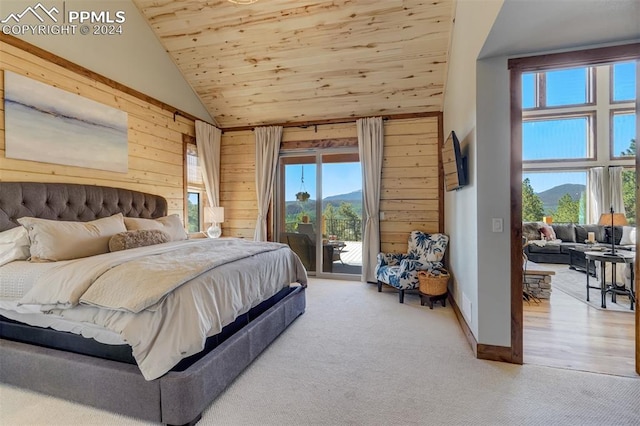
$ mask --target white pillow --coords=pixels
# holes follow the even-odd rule
[[[0,266],[15,260],[25,260],[29,258],[30,254],[30,244],[27,231],[23,226],[19,226],[6,231],[0,232]]]
[[[115,234],[126,231],[121,213],[108,217],[88,222],[59,221],[27,217],[21,218],[17,221],[27,229],[31,244],[30,249],[31,261],[56,261],[73,259],[101,254],[109,252],[109,240]]]
[[[134,218],[125,217],[124,222],[127,230],[147,230],[158,229],[166,232],[169,236],[171,241],[178,241],[187,239],[188,236],[185,230],[181,218],[176,214],[167,216],[156,219]]]
[[[637,228],[630,226],[623,226],[622,232],[622,236],[619,244],[622,245],[630,245],[635,244],[635,229]],[[633,238],[632,235],[632,231],[633,233]]]

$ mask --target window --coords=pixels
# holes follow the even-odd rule
[[[636,113],[634,103],[636,96],[636,62],[622,62],[595,66],[530,72],[522,74],[522,114],[523,220],[539,221],[544,216],[552,216],[555,222],[596,223],[598,218],[589,217],[596,213],[589,198],[587,188],[589,170],[593,167],[624,166],[623,187],[618,189],[622,192],[628,221],[635,222],[635,158]],[[609,187],[608,177],[605,173],[605,188]],[[595,98],[596,89],[600,96]]]
[[[197,154],[197,149],[195,144],[186,144],[186,170],[187,180],[186,207],[187,229],[189,233],[201,232],[203,223],[202,218],[203,218],[204,198],[205,190]]]
[[[535,108],[537,105],[536,99],[537,99],[536,77],[536,73],[530,73],[528,74],[523,74],[522,79],[522,108],[524,109]]]
[[[635,157],[635,146],[636,122],[635,111],[614,111],[611,118],[612,134],[611,138],[612,140],[612,158],[631,157]]]
[[[591,120],[590,116],[580,116],[576,117],[523,120],[523,132],[522,136],[523,146],[523,161],[558,160],[589,158],[591,149],[590,132]]]
[[[614,102],[633,101],[636,97],[636,85],[635,62],[625,62],[623,63],[614,64],[611,68],[611,74],[612,72],[611,81],[612,79],[611,101]]]
[[[577,106],[593,104],[594,82],[593,76],[595,72],[593,67],[576,68],[522,74],[522,109],[538,109]]]

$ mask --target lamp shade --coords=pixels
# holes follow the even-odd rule
[[[220,207],[218,206],[216,207],[209,207],[208,210],[211,222],[217,223],[221,223],[224,222],[224,207]]]
[[[611,225],[616,226],[623,226],[628,224],[625,215],[621,213],[602,213],[599,220],[598,225],[611,226]]]

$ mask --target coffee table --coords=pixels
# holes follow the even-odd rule
[[[602,246],[590,244],[585,246],[576,246],[568,249],[569,255],[569,268],[579,271],[587,272],[587,263],[585,257],[585,252],[590,251],[602,251],[606,249]],[[588,271],[592,276],[596,277],[596,272],[594,260],[588,263]]]
[[[618,251],[613,255],[607,252],[597,251],[588,251],[584,253],[585,255],[585,267],[588,268],[588,261],[601,261],[600,287],[590,286],[589,281],[590,274],[586,274],[587,278],[586,282],[587,298],[589,302],[589,289],[600,289],[601,293],[601,307],[606,309],[606,295],[609,291],[612,295],[612,300],[614,303],[616,294],[625,294],[629,296],[630,300],[630,309],[634,310],[635,295],[634,290],[634,274],[635,252]],[[630,285],[628,289],[626,285],[618,286],[616,283],[616,263],[629,264],[631,268]],[[606,262],[612,263],[612,278],[610,286],[606,284],[605,273],[605,266]]]

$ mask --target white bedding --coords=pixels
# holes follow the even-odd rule
[[[152,256],[188,245],[203,246],[227,250],[232,246],[249,247],[254,244],[262,244],[236,239],[203,239],[169,243],[106,254],[64,262],[58,262],[43,275],[38,276],[20,300],[45,311],[50,315],[103,327],[120,335],[133,349],[133,354],[144,377],[149,380],[162,376],[180,360],[202,350],[207,337],[217,334],[237,317],[294,282],[306,285],[306,273],[299,259],[286,245],[279,245],[276,249],[267,251],[217,266],[183,283],[153,306],[136,313],[77,304],[88,287],[83,284],[78,286],[70,285],[69,280],[63,279],[53,286],[55,276],[66,276],[70,267],[76,268],[98,279],[101,274],[95,259],[103,260],[111,265],[120,264],[124,252],[128,258],[140,258],[142,254]],[[4,267],[0,267],[0,284],[5,282]]]

